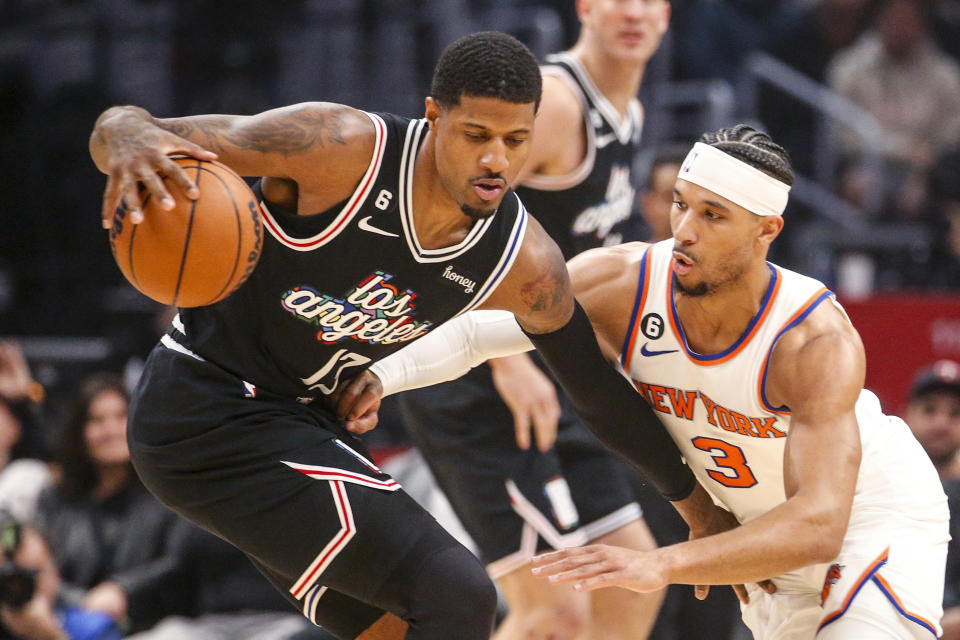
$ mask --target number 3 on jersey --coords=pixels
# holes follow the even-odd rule
[[[742,451],[739,447],[719,439],[700,436],[692,439],[692,444],[698,449],[710,453],[715,464],[721,470],[707,469],[708,475],[717,482],[724,486],[734,488],[748,488],[757,484],[756,477],[747,465]]]

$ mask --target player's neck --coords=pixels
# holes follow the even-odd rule
[[[687,296],[674,291],[675,306],[689,346],[697,353],[710,354],[724,351],[736,342],[759,311],[765,294],[770,284],[770,271],[764,261],[747,270],[737,281],[726,283],[713,293],[702,296]]]
[[[597,87],[616,109],[621,116],[625,117],[629,102],[636,97],[641,84],[646,65],[641,63],[633,64],[627,64],[622,60],[604,54],[599,47],[592,46],[581,40],[569,52],[581,61]]]
[[[414,170],[412,196],[412,214],[414,230],[417,240],[423,249],[438,249],[455,245],[464,239],[475,221],[461,211],[459,206],[443,186],[436,171],[435,148],[433,133],[429,131],[425,140],[417,154]]]

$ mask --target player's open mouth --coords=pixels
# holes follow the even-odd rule
[[[499,180],[478,180],[473,183],[473,189],[482,200],[488,201],[493,200],[498,197],[503,193],[505,186],[503,182]]]
[[[673,262],[674,272],[678,275],[686,275],[692,268],[694,262],[691,258],[679,252],[675,251],[673,253]]]

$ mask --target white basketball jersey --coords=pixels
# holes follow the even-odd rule
[[[784,444],[790,429],[790,408],[772,406],[765,394],[765,377],[770,356],[780,336],[804,320],[821,302],[835,301],[833,293],[818,281],[768,263],[771,280],[757,312],[740,337],[722,353],[699,355],[688,347],[672,300],[672,239],[648,247],[641,265],[637,294],[627,336],[621,352],[621,362],[638,389],[657,412],[701,484],[743,524],[785,502],[783,467]],[[902,421],[884,415],[874,394],[864,390],[857,403],[856,412],[861,434],[862,455],[850,531],[857,529],[863,517],[871,529],[877,525],[868,514],[896,503],[901,511],[926,508],[940,509],[944,499],[934,469]],[[903,483],[889,473],[891,453],[900,455],[902,461],[910,463],[911,476],[924,478],[936,489],[917,496],[901,496]],[[787,573],[777,581],[780,588],[817,589],[823,584],[826,564]]]

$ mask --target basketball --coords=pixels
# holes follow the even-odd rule
[[[179,307],[195,307],[209,305],[224,299],[239,287],[252,272],[259,258],[262,242],[262,229],[257,201],[252,191],[242,178],[224,164],[185,157],[173,158],[199,187],[199,199],[191,200],[171,180],[163,179],[176,204],[170,211],[164,210],[150,192],[141,191],[144,219],[138,226],[130,222],[127,207],[123,203],[116,209],[109,236],[112,253],[123,275],[140,292],[158,302]]]

